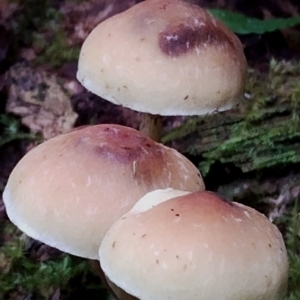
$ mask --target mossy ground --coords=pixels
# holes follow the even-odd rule
[[[0,299],[92,299],[107,299],[107,293],[100,283],[100,280],[93,271],[89,261],[68,255],[44,245],[29,238],[22,233],[13,225],[9,221],[1,222],[0,259]]]
[[[36,54],[37,54],[33,62],[37,64],[48,64],[54,67],[58,67],[69,61],[77,61],[80,49],[80,45],[71,45],[68,39],[64,26],[64,16],[50,0],[26,0],[26,2],[18,0],[10,0],[9,3],[17,3],[21,12],[20,14],[17,9],[16,17],[12,20],[11,28],[12,33],[15,37],[14,43],[12,47],[12,55],[16,51],[18,51],[18,47],[28,47],[33,48]],[[81,0],[73,1],[77,3],[82,2]]]

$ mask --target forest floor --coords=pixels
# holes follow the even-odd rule
[[[138,128],[139,114],[112,104],[86,91],[76,80],[78,56],[82,44],[89,33],[98,23],[115,14],[120,12],[141,1],[101,0],[71,0],[67,1],[51,0],[0,0],[0,299],[20,300],[39,299],[61,300],[66,299],[106,299],[110,297],[102,286],[90,263],[82,259],[70,256],[25,236],[9,222],[1,196],[9,175],[16,164],[25,153],[41,142],[77,126],[102,123],[114,123]],[[300,300],[300,217],[299,212],[300,174],[300,27],[296,26],[267,33],[240,35],[249,65],[245,102],[239,110],[200,118],[169,117],[164,119],[164,133],[163,142],[175,148],[192,160],[201,169],[208,188],[218,192],[230,199],[247,204],[264,213],[278,225],[285,239],[289,253],[290,265],[289,291],[286,300]],[[296,0],[258,1],[221,0],[209,1],[193,1],[205,7],[222,8],[243,13],[250,17],[265,19],[270,18],[285,18],[300,15],[300,6]]]

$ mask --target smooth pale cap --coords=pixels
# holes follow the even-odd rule
[[[206,191],[190,193],[170,189],[151,192],[144,196],[130,212],[126,214],[111,227],[104,238],[99,251],[101,266],[120,299],[163,300],[214,300],[218,299],[227,300],[282,300],[286,292],[288,275],[288,263],[286,250],[280,231],[266,217],[253,209],[238,203],[228,202],[216,194]]]
[[[127,127],[116,125],[95,125],[78,129],[70,133],[58,136],[41,144],[25,155],[17,165],[11,174],[4,192],[3,197],[9,219],[28,235],[47,244],[75,255],[98,260],[98,251],[100,243],[105,233],[114,222],[131,209],[134,204],[146,193],[155,189],[172,187],[189,191],[194,191],[204,189],[203,180],[197,168],[187,159],[175,150],[154,142],[137,131]]]
[[[200,7],[176,0],[147,0],[99,24],[86,39],[82,47],[79,60],[77,78],[90,91],[112,102],[138,111],[163,115],[191,115],[204,114],[229,109],[240,101],[244,86],[246,71],[246,61],[241,43],[235,35],[211,15]]]

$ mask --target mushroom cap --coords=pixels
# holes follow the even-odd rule
[[[265,216],[253,209],[238,203],[226,201],[215,193],[204,191],[192,193],[183,193],[170,189],[153,191],[145,195],[132,210],[127,213],[112,226],[103,239],[99,252],[102,269],[120,297],[119,299],[164,300],[170,299],[175,300],[214,300],[218,299],[227,300],[283,300],[287,288],[288,268],[287,254],[281,233]],[[127,297],[128,293],[133,298]]]
[[[193,115],[204,114],[229,109],[240,101],[244,86],[246,70],[246,61],[241,43],[235,35],[209,13],[197,6],[189,4],[179,0],[147,0],[136,5],[124,12],[114,16],[99,24],[86,39],[82,47],[79,59],[77,78],[88,90],[114,103],[139,111],[153,114],[168,115]]]
[[[78,256],[94,259],[98,259],[99,246],[104,235],[111,225],[131,208],[146,193],[155,189],[172,187],[190,191],[195,191],[204,188],[203,180],[197,168],[186,158],[175,150],[155,142],[133,129],[117,125],[97,125],[80,128],[69,133],[58,136],[41,144],[26,154],[20,161],[11,173],[3,195],[3,199],[10,220],[28,235],[49,245]]]

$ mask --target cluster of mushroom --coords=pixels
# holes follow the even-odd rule
[[[151,138],[136,130],[118,125],[97,125],[80,128],[47,141],[33,149],[23,157],[11,174],[3,195],[8,215],[12,222],[28,235],[66,252],[86,258],[99,260],[109,284],[119,299],[164,300],[196,300],[282,300],[286,292],[288,264],[286,250],[280,232],[267,218],[255,210],[240,204],[226,201],[216,194],[204,190],[204,184],[198,169],[186,158],[175,150],[153,141],[159,139],[160,115],[195,115],[228,109],[238,103],[242,93],[245,78],[246,62],[239,40],[223,25],[202,9],[178,0],[147,0],[105,21],[95,28],[83,45],[79,61],[78,79],[91,91],[115,103],[126,106],[144,113],[142,128]]]

